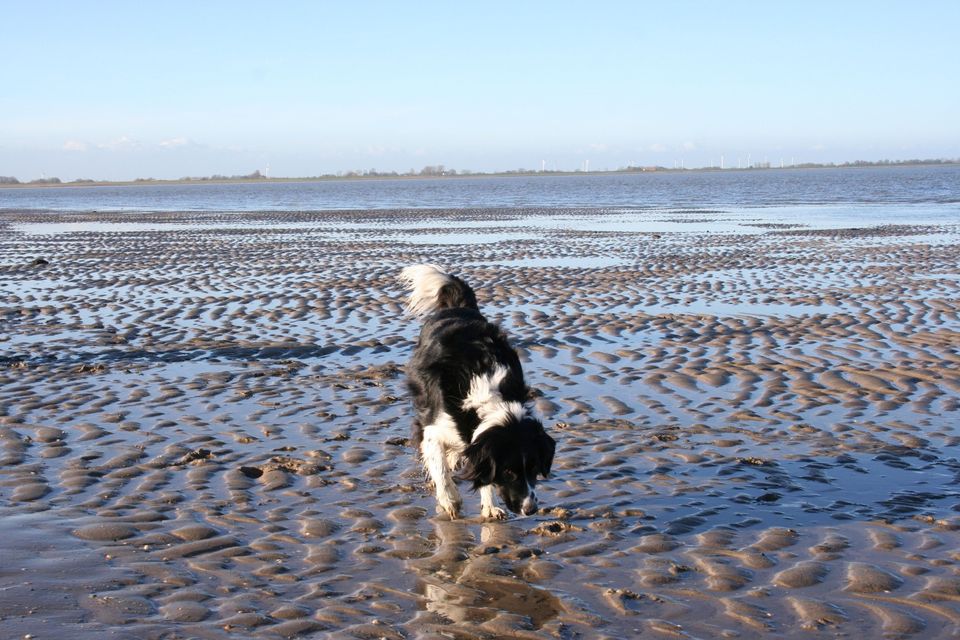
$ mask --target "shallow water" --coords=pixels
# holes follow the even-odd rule
[[[774,206],[840,203],[960,203],[960,165],[877,168],[620,174],[573,176],[529,176],[444,179],[324,181],[320,182],[58,187],[0,189],[0,210],[102,211],[299,211],[353,209],[459,209],[505,207],[630,207],[661,208],[717,206]]]

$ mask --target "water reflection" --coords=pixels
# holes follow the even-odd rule
[[[509,551],[519,546],[523,531],[512,523],[494,522],[479,524],[479,541],[473,531],[476,523],[469,520],[452,521],[435,519],[433,523],[438,544],[434,555],[410,562],[420,577],[417,591],[423,596],[423,608],[464,631],[464,626],[480,625],[506,613],[508,623],[519,629],[540,628],[561,611],[560,601],[555,595],[516,576],[521,572],[520,561]]]

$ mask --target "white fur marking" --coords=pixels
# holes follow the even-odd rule
[[[533,514],[538,510],[538,505],[535,496],[529,496],[525,498],[521,506],[521,512],[524,516]]]
[[[499,386],[509,373],[508,368],[499,363],[493,370],[485,375],[477,375],[471,381],[469,390],[463,401],[463,409],[476,409],[479,415],[486,405],[491,405],[498,402],[502,402],[502,397],[499,391]]]
[[[493,508],[495,505],[493,485],[482,485],[479,490],[482,509]]]
[[[504,400],[499,390],[499,386],[509,373],[508,368],[502,365],[497,365],[491,373],[475,376],[471,381],[470,388],[461,406],[466,410],[472,409],[476,411],[481,422],[473,433],[471,441],[476,441],[479,436],[488,429],[504,425],[510,417],[520,420],[531,413],[521,402]]]
[[[399,280],[404,287],[411,291],[406,302],[406,307],[409,313],[414,316],[424,316],[435,310],[437,302],[437,297],[441,288],[451,281],[451,277],[438,266],[430,264],[420,264],[406,267],[400,272]]]
[[[521,511],[525,516],[529,511],[532,515],[537,510],[538,506],[536,495],[534,489],[528,483],[528,494],[521,506]]]
[[[487,430],[493,428],[505,425],[510,417],[512,417],[519,421],[524,418],[527,412],[522,404],[518,402],[503,402],[498,404],[496,410],[487,414],[482,420],[472,435],[471,441],[476,441],[479,436]]]
[[[481,516],[485,518],[496,519],[507,519],[507,512],[496,506],[493,487],[492,485],[485,485],[480,487],[481,509]]]
[[[426,426],[423,431],[423,439],[421,445],[421,455],[425,466],[435,486],[438,507],[452,519],[459,517],[462,500],[451,473],[451,459],[458,460],[464,447],[452,417],[443,412],[434,423]]]
[[[506,511],[497,506],[497,504],[493,497],[493,484],[488,484],[480,487],[480,516],[493,520],[506,520],[508,516]]]

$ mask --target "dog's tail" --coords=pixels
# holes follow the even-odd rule
[[[476,297],[472,289],[461,279],[445,272],[436,265],[426,264],[419,264],[406,267],[401,272],[399,278],[402,285],[410,291],[406,304],[407,311],[415,316],[422,317],[441,309],[452,308],[463,308],[478,309]]]

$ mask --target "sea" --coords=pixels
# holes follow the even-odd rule
[[[932,215],[946,222],[960,220],[960,165],[929,165],[850,168],[790,169],[621,173],[570,175],[537,175],[378,179],[356,179],[279,182],[177,184],[140,184],[117,186],[77,186],[0,188],[0,211],[104,212],[141,211],[157,212],[183,211],[212,212],[526,208],[541,209],[613,208],[640,209],[787,207],[803,212],[820,206],[855,205],[869,209],[876,205],[895,205],[903,215]]]

